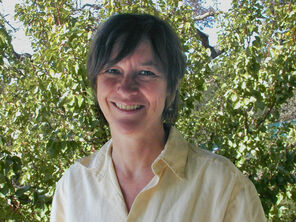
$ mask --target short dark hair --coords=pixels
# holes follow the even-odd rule
[[[158,57],[165,72],[168,94],[170,95],[167,99],[163,114],[163,120],[169,124],[173,124],[177,117],[177,99],[178,95],[177,87],[184,74],[185,66],[185,62],[179,39],[176,34],[168,23],[154,16],[146,14],[120,14],[110,17],[99,29],[93,39],[90,49],[88,60],[88,74],[91,85],[96,95],[96,81],[98,73],[108,64],[113,63],[115,64],[133,52],[143,38],[144,37],[150,41],[154,51]],[[110,62],[111,53],[114,45],[118,43],[120,50],[115,59]]]

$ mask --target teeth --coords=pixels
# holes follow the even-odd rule
[[[116,103],[115,103],[118,108],[125,110],[135,110],[140,108],[142,106],[138,105],[127,105]]]

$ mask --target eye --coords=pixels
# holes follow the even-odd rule
[[[110,68],[112,69],[107,69],[103,72],[105,73],[110,74],[120,74],[120,71],[118,69],[114,69]]]
[[[156,74],[150,71],[144,70],[143,70],[139,72],[139,75],[146,76],[156,76]]]

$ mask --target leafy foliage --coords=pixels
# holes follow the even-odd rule
[[[55,188],[55,183],[63,173],[76,159],[89,154],[100,147],[110,137],[107,125],[97,113],[92,91],[87,81],[86,62],[89,42],[98,24],[113,14],[128,12],[154,14],[168,21],[178,33],[181,39],[187,60],[187,67],[185,79],[181,84],[180,95],[181,99],[180,116],[176,125],[190,141],[210,150],[218,148],[217,152],[231,159],[254,183],[260,195],[267,217],[272,221],[286,221],[294,219],[296,212],[295,162],[296,128],[287,118],[283,124],[275,125],[280,119],[281,105],[294,97],[296,82],[296,4],[290,1],[265,0],[234,0],[230,11],[217,17],[221,25],[221,30],[219,44],[225,52],[212,61],[209,49],[204,48],[196,31],[197,26],[210,25],[214,17],[210,17],[198,23],[196,15],[208,12],[214,9],[202,7],[201,1],[153,0],[105,1],[95,5],[87,4],[82,6],[76,0],[50,1],[40,0],[32,1],[26,0],[23,5],[16,5],[16,17],[25,24],[27,35],[31,36],[34,53],[31,58],[17,58],[13,52],[10,34],[5,28],[4,21],[0,19],[0,148],[0,220],[47,221],[50,210],[51,199]]]

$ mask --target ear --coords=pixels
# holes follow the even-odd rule
[[[167,95],[165,107],[167,108],[171,106],[176,96],[176,91],[173,93],[169,93],[168,91]]]
[[[174,89],[173,93],[172,93],[168,91],[167,93],[166,104],[166,108],[170,107],[174,101],[177,93],[178,88],[179,90],[180,81],[180,79],[176,85],[175,89]]]

